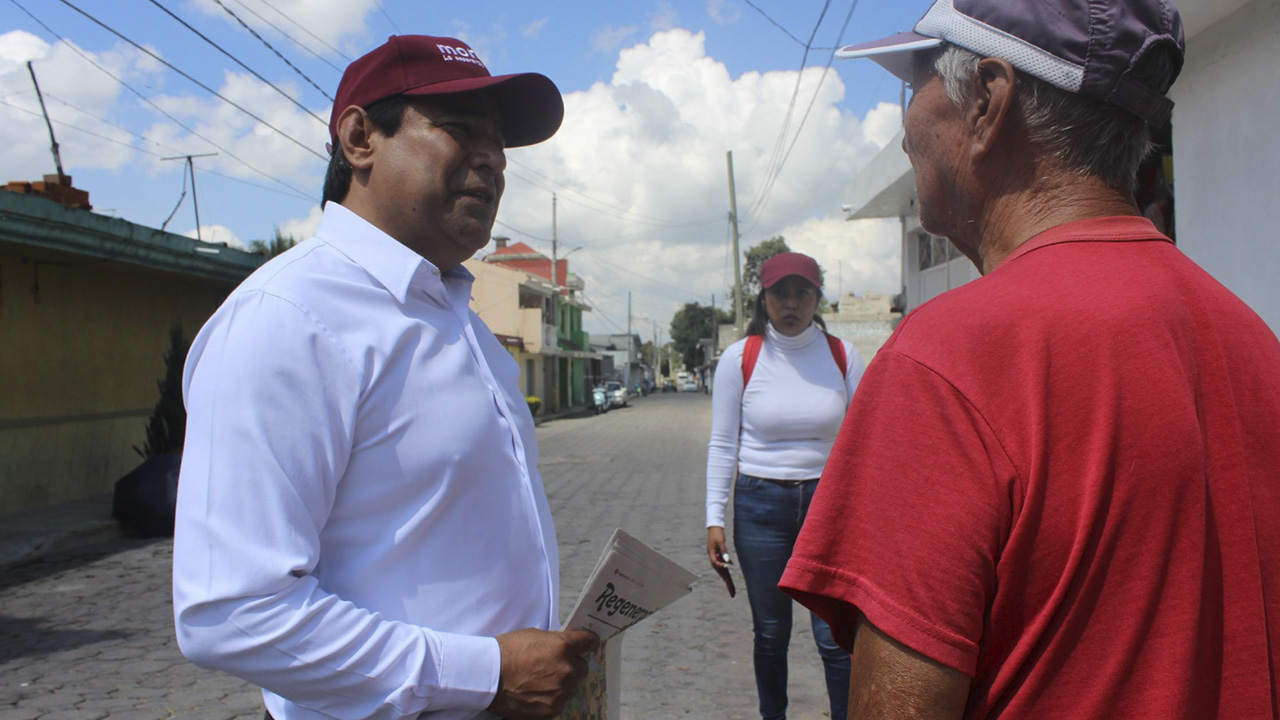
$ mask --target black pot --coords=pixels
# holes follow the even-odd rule
[[[144,537],[156,537],[171,536],[174,529],[177,493],[181,454],[154,455],[115,483],[112,507],[112,516]]]

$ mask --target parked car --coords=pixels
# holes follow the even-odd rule
[[[698,391],[698,386],[697,381],[691,378],[686,378],[683,382],[680,389],[682,391]]]
[[[627,391],[619,381],[608,381],[606,384],[606,389],[611,400],[611,407],[625,407],[627,404]]]

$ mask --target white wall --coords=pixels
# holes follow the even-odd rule
[[[1280,333],[1280,240],[1277,229],[1280,219],[1280,92],[1280,0],[1255,0],[1188,39],[1187,62],[1171,93],[1176,104],[1173,119],[1176,231],[1178,243],[1184,252],[1254,308],[1273,329]]]

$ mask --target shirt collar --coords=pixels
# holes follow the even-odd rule
[[[1170,239],[1159,232],[1150,220],[1141,216],[1109,216],[1072,221],[1046,230],[1035,236],[1017,248],[1002,262],[1001,266],[1036,249],[1057,244],[1077,242],[1096,242],[1117,241],[1122,242],[1145,241],[1161,241],[1172,243]]]
[[[441,278],[458,279],[470,282],[475,277],[460,264],[442,272],[435,265],[339,203],[327,202],[314,236],[332,246],[364,269],[374,280],[385,288],[401,303],[405,302],[411,287],[416,284],[426,289],[429,294],[435,289],[443,290]]]

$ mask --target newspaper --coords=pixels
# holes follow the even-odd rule
[[[690,593],[697,576],[662,554],[620,529],[616,529],[606,545],[562,630],[592,630],[604,642],[676,600]]]
[[[622,632],[665,606],[691,592],[696,576],[670,559],[618,528],[606,545],[563,629],[594,631],[601,637],[602,647],[588,658],[588,672],[577,693],[560,715],[561,720],[618,720]]]

